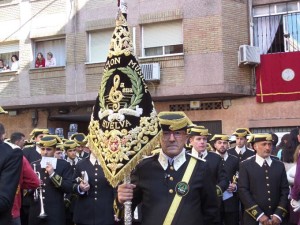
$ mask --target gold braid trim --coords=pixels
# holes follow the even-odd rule
[[[204,129],[200,128],[201,129],[197,128],[193,128],[193,127],[189,129],[189,133],[196,132],[194,133],[199,133],[199,135],[203,136],[207,136],[211,134],[209,132],[208,134],[208,129]]]
[[[116,187],[120,182],[120,181],[124,180],[125,176],[131,173],[131,172],[136,166],[141,159],[142,159],[143,155],[149,155],[154,148],[156,147],[159,142],[160,136],[162,135],[161,130],[157,135],[152,138],[150,142],[149,142],[138,152],[136,154],[115,176],[112,175],[112,174],[106,166],[105,161],[102,156],[100,150],[96,151],[92,151],[96,156],[99,161],[100,159],[100,164],[104,172],[104,174],[107,179],[112,186],[112,187]],[[91,150],[98,149],[98,148],[93,141],[92,137],[89,135],[88,137],[89,141],[89,145],[91,148]]]
[[[216,185],[216,192],[218,197],[222,197],[223,193],[221,188],[219,187],[221,186]]]
[[[259,207],[257,206],[259,205],[255,205],[245,210],[252,218],[256,220],[256,216],[258,213],[258,212],[255,208]]]
[[[159,115],[158,119],[159,119],[160,124],[164,125],[168,125],[170,126],[169,129],[172,130],[178,130],[185,127],[190,124],[189,123],[188,118],[185,116],[179,119],[172,119],[174,120],[164,119],[159,116],[168,115],[168,113],[165,113],[165,114],[161,112]]]
[[[284,208],[280,206],[277,207],[277,208],[287,213],[289,212]]]
[[[62,177],[59,175],[55,173],[51,178],[52,182],[54,183],[55,187],[59,188],[61,185],[62,181]]]

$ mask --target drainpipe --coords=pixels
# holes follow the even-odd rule
[[[253,2],[252,0],[248,0],[248,7],[249,25],[249,34],[250,46],[254,46],[254,37],[253,26],[254,28],[253,19]],[[255,67],[252,67],[251,70],[251,87],[250,94],[253,96],[257,95],[256,94],[256,80]]]

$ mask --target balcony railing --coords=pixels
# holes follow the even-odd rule
[[[262,17],[254,17],[254,45],[260,47],[260,53],[263,54],[273,53],[280,52],[289,52],[300,51],[300,13],[299,12],[295,13],[291,13],[279,15],[266,16]]]

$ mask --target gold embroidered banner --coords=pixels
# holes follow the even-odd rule
[[[150,94],[144,80],[141,69],[136,59],[133,54],[133,48],[129,30],[127,25],[127,21],[124,14],[119,13],[116,22],[116,26],[112,36],[107,60],[105,64],[102,80],[94,108],[89,127],[89,145],[92,151],[100,161],[106,177],[113,187],[117,186],[119,182],[123,180],[125,174],[129,174],[136,165],[143,155],[148,154],[157,145],[160,132],[160,128],[153,102]]]

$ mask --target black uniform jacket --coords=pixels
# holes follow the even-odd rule
[[[70,164],[64,160],[60,159],[57,159],[57,163],[54,175],[50,179],[48,174],[45,169],[40,166],[41,159],[31,164],[36,164],[36,170],[40,173],[40,177],[43,182],[42,188],[43,192],[42,192],[44,204],[44,209],[47,215],[46,219],[42,220],[39,219],[38,216],[40,212],[40,202],[34,202],[32,199],[30,210],[30,224],[33,225],[47,224],[48,225],[65,225],[65,212],[64,197],[64,193],[70,193],[72,190],[72,170]]]
[[[36,161],[40,159],[41,159],[41,155],[36,151],[36,145],[32,145],[34,146],[24,148],[23,151],[23,153],[27,160],[31,163]]]
[[[250,225],[254,225],[258,224],[257,219],[262,213],[269,217],[273,214],[278,215],[283,221],[286,216],[288,207],[288,200],[289,188],[285,168],[283,163],[277,160],[272,159],[271,166],[266,169],[264,166],[262,167],[255,162],[256,156],[253,156],[247,160],[243,161],[240,165],[238,185],[239,187],[239,195],[242,202],[245,208],[243,219],[244,219],[244,224]]]
[[[181,182],[191,156],[186,153],[186,160],[177,171],[171,166],[164,170],[158,160],[158,155],[143,160],[132,174],[132,183],[136,185],[134,191],[134,195],[132,207],[134,208],[141,202],[142,214],[142,225],[154,225],[163,224],[165,218],[170,207],[174,197],[177,193],[175,188],[177,183]],[[217,198],[214,185],[211,179],[211,174],[206,163],[198,158],[197,162],[188,185],[189,189],[188,193],[183,197],[180,205],[174,218],[172,225],[214,225],[219,223],[218,213]]]
[[[113,187],[109,184],[105,177],[102,169],[100,165],[93,165],[89,158],[85,158],[77,163],[73,177],[73,181],[78,177],[82,177],[81,172],[86,171],[88,175],[88,181],[90,188],[88,192],[82,195],[79,194],[77,201],[75,202],[74,213],[74,222],[82,224],[113,225],[114,223],[114,214],[113,207],[114,195],[114,191]],[[78,186],[77,184],[73,186],[73,192],[78,193]]]
[[[222,160],[224,168],[231,183],[234,182],[233,177],[237,175],[238,175],[239,167],[239,159],[236,157],[232,155],[228,154],[228,158],[226,160]],[[239,210],[239,202],[238,191],[234,192],[232,197],[228,199],[223,201],[222,206],[222,210],[225,212],[238,212]],[[238,180],[234,181],[237,182],[237,181]]]
[[[222,163],[222,158],[217,154],[213,152],[209,152],[208,150],[206,157],[204,158],[206,161],[212,173],[212,176],[214,184],[218,186],[222,191],[223,192],[228,189],[229,183],[229,179],[225,170]]]
[[[255,151],[248,148],[246,148],[246,151],[241,155],[240,155],[236,152],[235,147],[233,148],[231,148],[227,150],[228,154],[234,155],[234,156],[238,157],[240,162],[245,160],[250,157],[254,156],[256,154]]]
[[[21,149],[14,149],[6,143],[0,141],[0,224],[7,225],[11,224],[11,211],[13,204],[15,195],[19,181],[21,172],[22,164],[22,157],[23,157]]]

